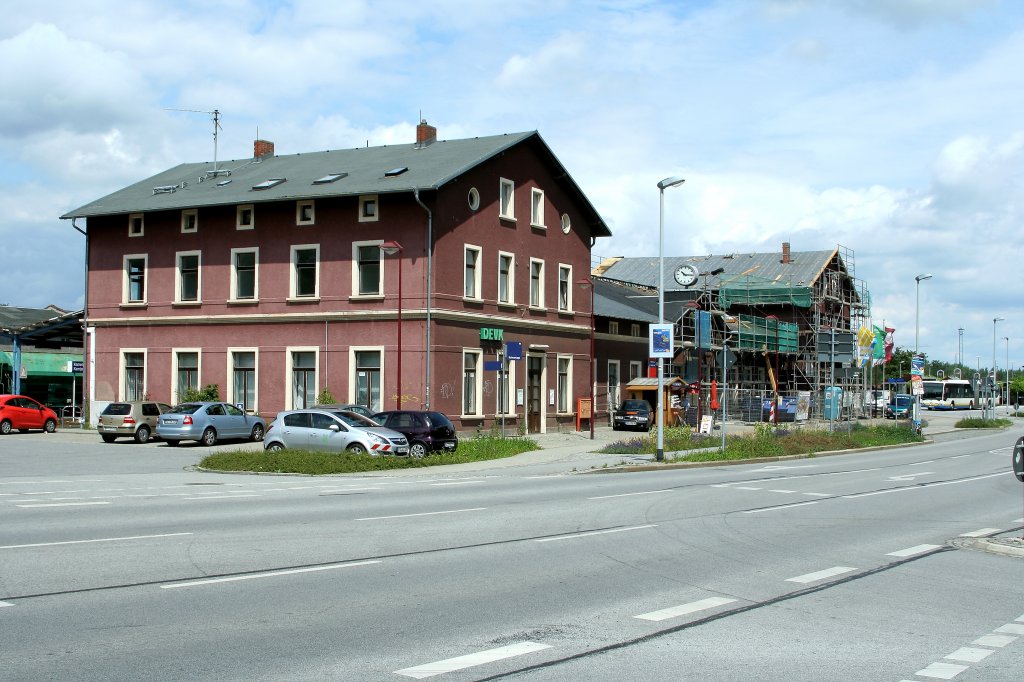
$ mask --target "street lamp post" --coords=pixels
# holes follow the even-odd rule
[[[919,353],[919,302],[920,282],[932,278],[933,274],[920,274],[915,277],[916,286],[915,327],[915,358]],[[913,417],[915,424],[915,428],[919,425],[920,419],[920,395],[915,392],[913,403]],[[913,381],[910,385],[914,386]]]
[[[403,321],[402,316],[402,276],[401,257],[399,257],[398,264],[398,275],[397,328],[396,371],[396,409],[400,410],[402,402],[401,384],[402,378],[402,325]],[[384,254],[391,256],[402,253],[403,249],[400,243],[392,240],[384,242],[380,245],[380,249]]]
[[[992,356],[993,360],[992,365],[992,387],[994,387],[997,377],[996,343],[996,326],[999,321],[1004,321],[1005,318],[999,317],[993,318],[993,352]],[[990,398],[992,410],[991,417],[994,418],[995,414],[995,405],[994,398]],[[989,392],[990,397],[993,395],[991,389]]]
[[[658,307],[659,325],[664,324],[664,189],[680,185],[686,180],[682,177],[674,176],[663,179],[656,184],[659,190],[659,268],[658,291]],[[664,461],[664,397],[663,393],[664,381],[664,358],[658,357],[657,403],[658,419],[656,461]]]
[[[582,286],[589,286],[591,293],[590,328],[590,421],[590,439],[594,440],[595,435],[594,426],[596,412],[596,408],[594,403],[595,397],[596,372],[595,349],[595,311],[594,306],[595,298],[594,283],[592,278],[588,279],[581,279],[576,283]]]
[[[1008,357],[1008,349],[1009,337],[1003,337],[1003,339],[1006,343],[1006,364],[1004,365],[1005,369],[1006,398],[1006,404],[1008,407],[1009,403],[1010,377],[1010,367]]]

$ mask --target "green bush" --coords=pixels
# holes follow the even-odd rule
[[[324,405],[329,405],[337,402],[333,394],[328,387],[325,386],[318,394],[316,400],[317,404]]]
[[[985,419],[972,417],[959,420],[953,425],[957,428],[1004,428],[1012,425],[1012,420],[1002,418],[992,419]]]
[[[192,402],[220,401],[219,384],[208,384],[201,389],[189,388],[182,392],[179,396],[179,401],[183,403]]]

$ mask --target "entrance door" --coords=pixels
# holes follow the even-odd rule
[[[526,406],[527,420],[527,429],[529,433],[540,433],[543,404],[542,384],[544,361],[544,356],[532,356],[527,356],[527,402]]]

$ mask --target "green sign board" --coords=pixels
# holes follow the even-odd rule
[[[480,339],[483,341],[492,341],[499,342],[503,341],[503,329],[499,328],[480,328]]]

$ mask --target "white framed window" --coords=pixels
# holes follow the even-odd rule
[[[301,409],[313,407],[316,403],[316,399],[318,392],[319,359],[320,351],[319,347],[286,347],[286,370],[285,385],[289,387],[285,409]]]
[[[382,297],[384,272],[380,246],[384,240],[365,241],[353,242],[352,263],[352,297]]]
[[[184,209],[181,214],[181,233],[195,233],[198,229],[198,209]]]
[[[558,310],[561,312],[571,312],[573,303],[572,291],[573,287],[572,272],[572,265],[559,264],[558,299]]]
[[[531,227],[540,228],[546,229],[544,218],[544,191],[537,188],[532,188],[531,193]]]
[[[631,323],[631,336],[636,337],[641,337],[641,325],[638,323]]]
[[[144,235],[144,214],[140,213],[129,214],[128,225],[128,233],[129,237],[140,237]]]
[[[614,410],[620,405],[620,364],[618,360],[609,360],[607,367],[607,390],[608,408],[609,412]]]
[[[514,181],[504,178],[500,178],[499,195],[499,218],[510,220],[515,220],[514,205]]]
[[[317,299],[319,295],[319,244],[307,244],[291,246],[291,267],[289,289],[289,298],[293,300],[304,300]]]
[[[515,301],[515,254],[506,252],[498,252],[498,275],[497,300],[499,304],[513,305]]]
[[[467,244],[464,247],[464,298],[468,299],[481,300],[481,247]]]
[[[482,380],[481,364],[482,360],[482,351],[478,349],[463,349],[462,402],[462,416],[482,416],[481,402]]]
[[[364,195],[359,197],[359,222],[377,222],[379,219],[378,195]]]
[[[123,278],[122,305],[141,305],[147,303],[148,254],[130,254],[123,257]]]
[[[254,204],[246,204],[244,205],[238,205],[236,209],[236,230],[250,230],[254,229]]]
[[[259,280],[259,248],[255,247],[231,249],[231,273],[230,302],[256,302],[259,298],[258,284]]]
[[[195,304],[201,302],[201,251],[196,251],[176,252],[175,289],[175,304]]]
[[[629,361],[629,380],[631,380],[642,377],[643,370],[641,361]]]
[[[201,348],[173,348],[172,353],[172,389],[171,402],[175,404],[182,402],[184,393],[188,390],[198,390],[201,385],[200,369],[201,365]]]
[[[245,412],[254,413],[258,411],[258,364],[259,348],[227,348],[227,373],[230,378],[228,394],[226,402],[236,405],[241,404]]]
[[[608,326],[608,334],[615,335],[619,334],[619,321],[609,321]]]
[[[350,348],[349,365],[349,402],[365,406],[373,412],[378,412],[383,409],[382,398],[382,386],[384,350],[383,346],[355,346]]]
[[[502,378],[499,377],[498,386],[495,392],[495,402],[496,400],[495,413],[498,415],[512,415],[516,413],[515,392],[516,379],[515,364],[505,362],[505,366],[509,367],[503,378],[505,385],[501,385]]]
[[[572,412],[573,403],[572,398],[572,363],[573,357],[570,355],[558,355],[556,358],[557,376],[556,393],[556,406],[557,412],[563,414]]]
[[[544,308],[544,260],[530,258],[530,293],[529,304],[531,308]]]
[[[315,204],[313,200],[296,201],[296,225],[311,225],[315,224]]]
[[[147,348],[122,348],[119,359],[120,371],[119,391],[120,401],[136,401],[145,399],[147,391]]]

